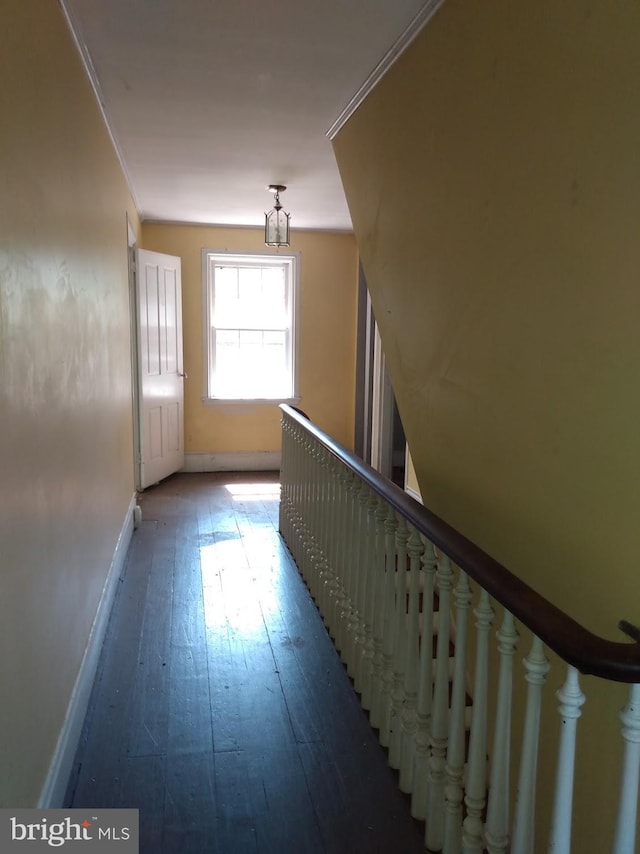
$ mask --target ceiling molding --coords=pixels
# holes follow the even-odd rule
[[[229,230],[251,230],[264,234],[264,225],[252,224],[237,224],[225,222],[162,219],[151,217],[145,218],[141,216],[141,224],[146,225],[169,226],[210,229]],[[307,233],[317,233],[343,235],[353,235],[353,228],[347,228],[312,226],[296,227],[291,225],[291,234]]]
[[[349,119],[377,85],[391,67],[431,19],[437,10],[444,4],[445,0],[428,0],[416,15],[405,30],[381,60],[336,119],[325,134],[331,142]]]
[[[131,179],[120,146],[107,116],[104,96],[89,52],[81,36],[81,28],[70,9],[66,0],[58,0],[68,27],[93,91],[97,104],[121,168],[131,196],[138,215],[142,216],[141,208],[136,197]]]

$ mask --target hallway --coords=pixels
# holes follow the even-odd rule
[[[306,589],[278,535],[278,481],[273,473],[243,474],[177,474],[141,495],[143,522],[135,532],[113,610],[84,729],[67,794],[67,807],[139,807],[142,854],[189,852],[296,854],[334,852],[414,854],[423,851],[423,826],[410,818],[408,807]]]

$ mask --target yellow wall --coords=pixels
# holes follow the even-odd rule
[[[640,286],[640,197],[638,162],[640,147],[640,5],[632,3],[537,2],[449,0],[338,135],[335,146],[393,385],[423,495],[431,508],[596,633],[622,639],[615,628],[621,616],[640,624],[637,569],[640,546],[640,456],[637,437],[640,420]],[[619,739],[594,762],[580,768],[580,786],[598,789],[591,811],[595,821],[611,815],[618,791],[609,767],[619,759]],[[586,703],[584,721],[597,722],[600,707]],[[581,850],[606,850],[592,839]],[[607,710],[613,716],[621,700],[618,693]]]
[[[301,254],[299,404],[314,421],[348,447],[353,447],[354,423],[356,298],[357,290],[357,250],[353,235],[293,230],[290,250]],[[263,451],[280,451],[280,414],[277,406],[212,406],[203,404],[202,249],[245,251],[264,250],[264,232],[256,229],[144,223],[142,229],[142,244],[145,248],[179,256],[182,262],[184,357],[188,379],[185,385],[185,449],[187,453],[209,453]]]
[[[38,801],[64,719],[117,542],[133,493],[132,433],[126,212],[137,221],[131,199],[59,6],[49,0],[5,0],[0,35],[0,111],[3,130],[0,136],[0,553],[0,806],[31,806]]]

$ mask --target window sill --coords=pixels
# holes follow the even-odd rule
[[[283,403],[291,405],[295,405],[299,403],[301,398],[298,396],[289,398],[255,398],[229,399],[202,397],[203,404],[207,406],[218,407],[232,407],[240,409],[243,408],[247,409],[257,406],[278,406]]]

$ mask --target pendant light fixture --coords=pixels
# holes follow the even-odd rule
[[[267,188],[275,194],[274,207],[267,213],[265,213],[265,244],[268,246],[273,246],[277,247],[290,245],[290,225],[289,227],[290,214],[283,210],[278,195],[286,190],[286,186],[279,184],[272,184]]]

